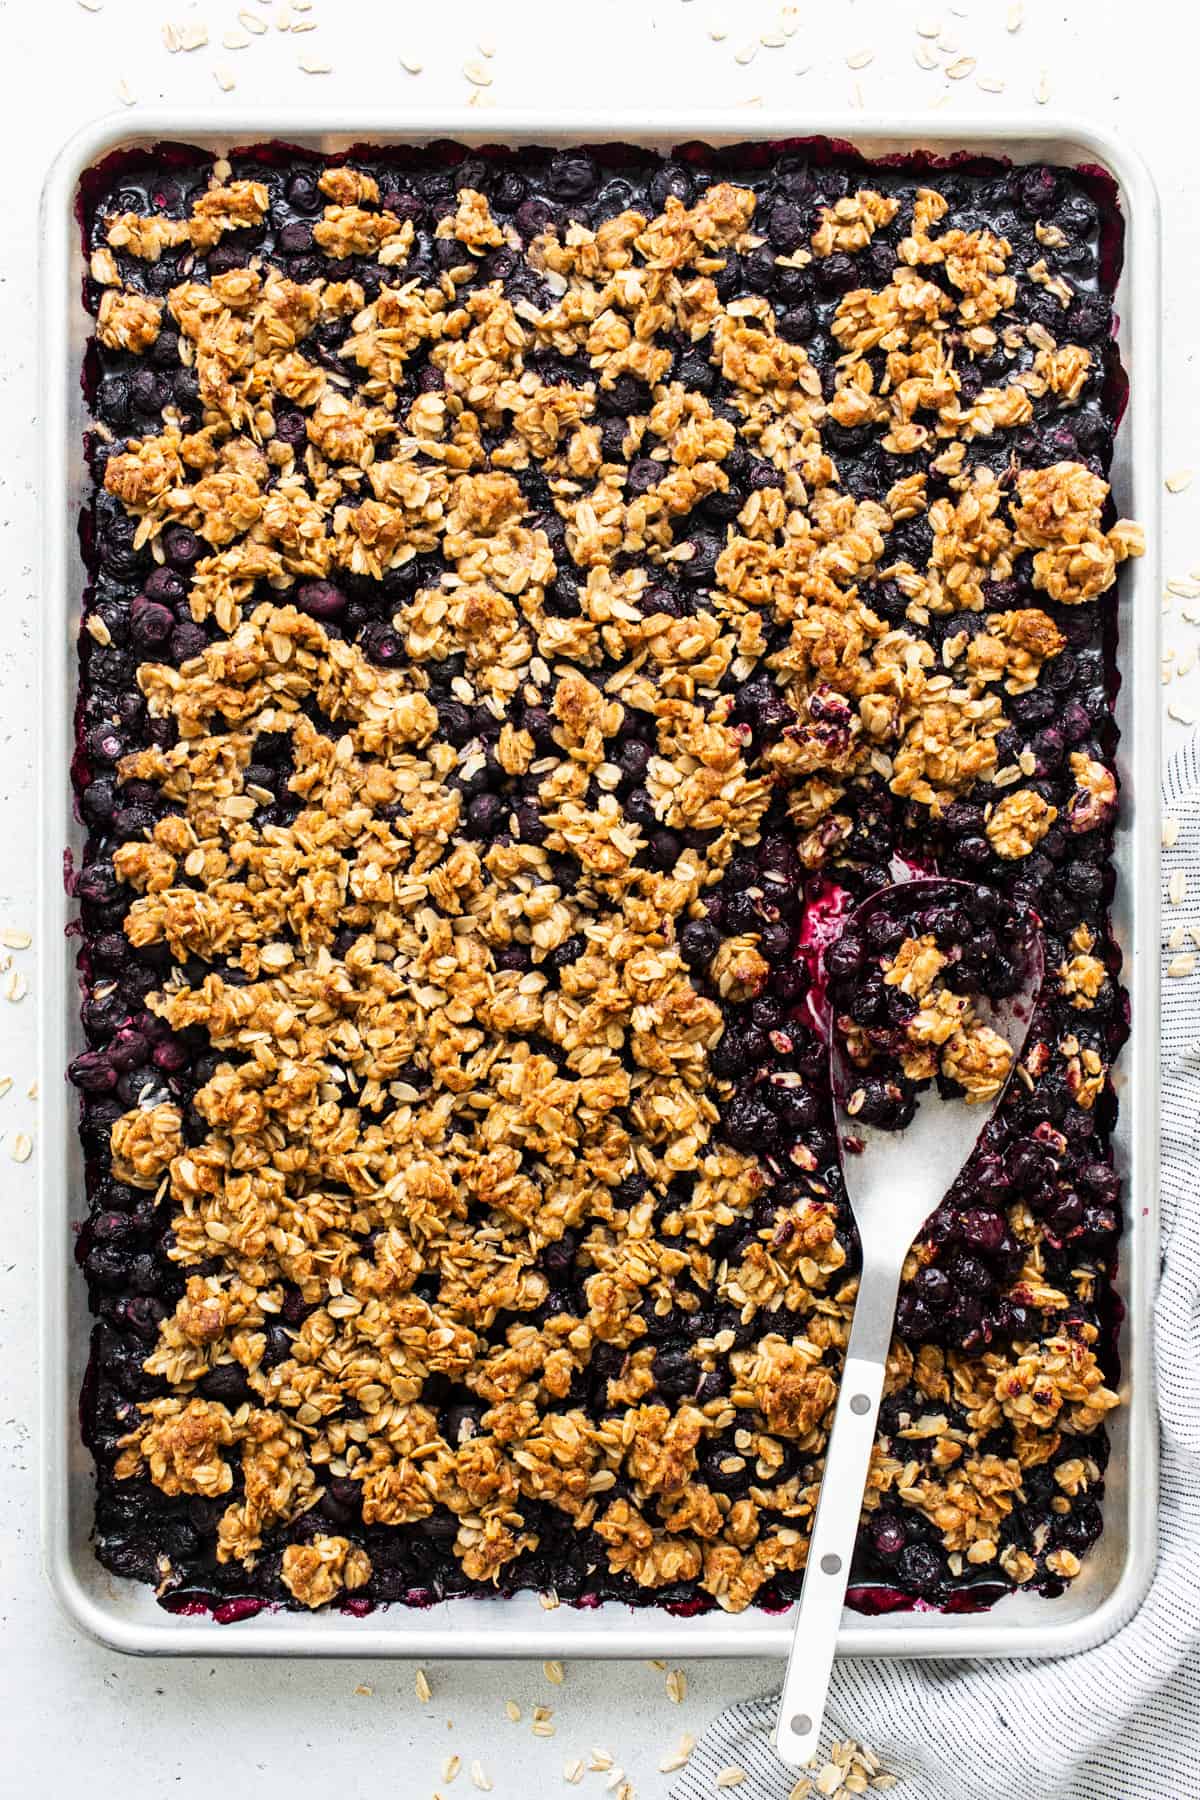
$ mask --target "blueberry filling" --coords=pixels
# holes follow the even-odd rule
[[[848,926],[825,957],[833,1029],[850,1070],[844,1108],[853,1120],[887,1130],[901,1130],[914,1116],[922,1089],[935,1082],[943,1096],[981,1105],[994,1101],[1009,1078],[1015,1059],[1007,1039],[989,1021],[990,1003],[1002,1003],[1019,993],[1025,974],[1032,921],[994,888],[983,885],[946,889],[936,904],[904,906],[902,892],[896,905],[870,912],[858,928]]]
[[[910,1031],[931,994],[949,1006],[1006,991],[1014,898],[1044,922],[1047,973],[1026,1051],[979,1149],[927,1227],[906,1280],[850,1603],[975,1609],[1022,1585],[1057,1592],[1100,1533],[1117,1309],[1111,1286],[1120,1219],[1109,1072],[1127,1028],[1111,925],[1116,567],[1140,546],[1106,490],[1122,379],[1112,341],[1113,199],[1064,169],[878,169],[816,144],[677,152],[409,149],[324,161],[270,145],[217,167],[178,149],[93,172],[85,187],[92,475],[75,778],[87,845],[78,881],[85,1046],[74,1060],[90,1211],[77,1244],[96,1322],[80,1420],[97,1467],[96,1548],[106,1567],[231,1622],[269,1603],[363,1609],[525,1588],[683,1611],[783,1605],[798,1591],[858,1253],[842,1187],[822,1032],[827,1003],[859,1038],[863,1118],[902,1126],[925,1081],[994,1078],[968,1056],[922,1065]],[[963,908],[857,936],[839,929],[848,907],[892,880],[896,860],[972,883]]]

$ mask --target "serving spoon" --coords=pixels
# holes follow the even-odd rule
[[[860,1078],[846,1059],[835,1025],[830,1023],[830,1068],[845,1188],[860,1237],[862,1262],[857,1299],[831,1432],[782,1692],[775,1742],[781,1761],[800,1770],[817,1750],[881,1400],[903,1264],[915,1237],[963,1168],[1002,1097],[1008,1081],[986,1107],[940,1096],[936,1081],[921,1092],[915,1117],[902,1131],[877,1129],[846,1113],[845,1102]],[[1023,1049],[1043,975],[1043,944],[1033,914],[1024,912],[1024,932],[1018,947],[1020,986],[1012,996],[996,1003],[974,997],[976,1014],[1006,1040],[1013,1053],[1009,1079]],[[883,911],[905,912],[972,893],[968,882],[922,877],[877,891],[846,917],[845,928],[858,930]]]

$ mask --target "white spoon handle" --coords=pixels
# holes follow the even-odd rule
[[[900,1265],[875,1263],[863,1269],[836,1411],[829,1440],[801,1595],[797,1606],[792,1646],[783,1682],[775,1747],[785,1765],[799,1770],[816,1754],[880,1405],[900,1277]]]

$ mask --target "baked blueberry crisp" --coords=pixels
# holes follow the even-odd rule
[[[693,1611],[784,1605],[798,1589],[857,1275],[827,1080],[828,993],[872,1041],[1002,981],[1011,901],[1037,912],[1048,970],[1027,1046],[984,1141],[909,1257],[850,1597],[854,1606],[978,1608],[1020,1585],[1057,1592],[1099,1533],[1116,1336],[1112,1062],[1127,1030],[1111,927],[1116,573],[1142,536],[1113,509],[1106,478],[1124,389],[1112,334],[1120,223],[1100,178],[1048,167],[869,165],[826,143],[712,149],[370,149],[327,159],[273,144],[216,161],[179,146],[110,160],[84,183],[90,472],[77,754],[84,1051],[75,1061],[90,1212],[77,1244],[96,1320],[81,1419],[97,1468],[96,1549],[109,1570],[153,1584],[163,1604],[237,1619],[269,1603],[350,1608],[516,1589]],[[837,942],[838,921],[903,865],[970,881],[966,917],[918,919],[895,943]],[[862,1109],[902,1117],[913,1084],[940,1074],[970,1091],[1000,1078],[964,1007],[947,1037],[908,1042],[893,1093],[865,1070]]]
[[[1013,1068],[1014,1052],[1007,1038],[988,1021],[991,1003],[1002,1003],[1019,993],[1026,978],[1033,922],[1026,911],[993,886],[946,887],[930,902],[927,885],[905,884],[868,909],[866,917],[845,928],[825,956],[833,1033],[851,1074],[844,1097],[846,1114],[883,1130],[899,1130],[912,1121],[921,1091],[935,1081],[941,1094],[973,1104],[991,1104],[1001,1092]]]

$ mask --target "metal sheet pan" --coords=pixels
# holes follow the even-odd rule
[[[69,785],[79,601],[83,580],[76,521],[85,490],[81,361],[91,324],[80,303],[84,266],[74,206],[81,171],[115,149],[181,140],[216,152],[276,137],[329,152],[357,142],[637,142],[660,148],[697,138],[714,144],[817,135],[848,141],[868,157],[922,149],[940,157],[963,151],[1104,168],[1117,180],[1126,227],[1126,261],[1117,297],[1120,349],[1131,380],[1131,403],[1118,437],[1113,483],[1120,511],[1146,524],[1150,552],[1123,573],[1120,600],[1120,772],[1124,804],[1117,836],[1116,926],[1132,998],[1133,1031],[1115,1072],[1122,1099],[1115,1149],[1128,1203],[1119,1285],[1126,1312],[1121,1342],[1123,1407],[1116,1413],[1102,1540],[1062,1598],[1015,1594],[984,1615],[844,1614],[839,1653],[918,1657],[1047,1656],[1082,1650],[1114,1632],[1139,1606],[1153,1569],[1157,1504],[1157,1435],[1153,1394],[1150,1305],[1157,1254],[1158,1110],[1159,585],[1160,286],[1158,200],[1146,167],[1124,144],[1085,123],[1009,118],[977,122],[924,117],[665,115],[652,120],[599,112],[580,118],[551,113],[406,113],[402,128],[386,115],[314,107],[243,113],[219,130],[203,111],[97,120],[67,143],[48,175],[43,195],[41,308],[43,469],[41,845],[41,1090],[45,1114],[40,1173],[43,1557],[51,1584],[74,1624],[114,1649],[141,1654],[478,1657],[783,1656],[791,1633],[787,1615],[713,1613],[687,1620],[610,1603],[594,1610],[544,1609],[536,1595],[446,1602],[422,1612],[393,1605],[364,1618],[265,1612],[236,1626],[164,1613],[148,1588],[112,1577],[95,1559],[90,1542],[93,1500],[92,1463],[78,1436],[77,1400],[88,1344],[87,1294],[73,1262],[73,1224],[85,1209],[74,1100],[62,1073],[82,1040],[62,857],[81,843]]]

